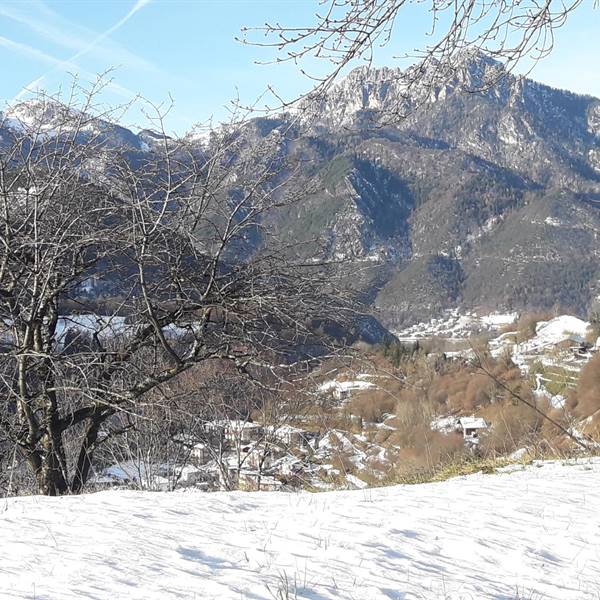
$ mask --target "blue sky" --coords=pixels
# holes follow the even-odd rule
[[[271,83],[285,97],[291,97],[307,89],[309,82],[291,65],[256,65],[256,61],[273,58],[273,52],[240,44],[234,40],[243,26],[259,26],[266,21],[277,21],[292,25],[307,24],[319,6],[316,0],[0,0],[0,59],[3,66],[0,93],[1,102],[11,101],[27,87],[40,87],[53,92],[69,81],[69,73],[78,73],[84,81],[113,66],[113,83],[105,93],[106,102],[122,102],[138,92],[158,104],[173,97],[175,105],[168,118],[167,126],[180,134],[194,123],[211,117],[225,118],[227,102],[238,94],[245,103],[252,103]],[[556,48],[552,55],[536,66],[531,76],[548,84],[600,97],[600,34],[600,13],[589,0],[573,14],[565,27],[557,32]],[[425,5],[410,9],[398,26],[393,44],[378,51],[375,63],[394,65],[393,56],[398,49],[409,50],[421,43],[428,23]],[[135,113],[129,115],[132,124],[139,118]]]

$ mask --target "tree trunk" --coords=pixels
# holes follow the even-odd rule
[[[72,493],[80,493],[89,477],[92,464],[93,453],[101,425],[104,421],[111,413],[103,413],[98,410],[91,418],[83,441],[80,450],[77,462],[76,469],[70,488]]]
[[[39,492],[44,495],[53,496],[65,494],[68,490],[68,486],[61,467],[61,461],[59,456],[60,450],[54,444],[49,434],[46,434],[42,442],[44,453],[41,461],[41,465],[36,474]]]

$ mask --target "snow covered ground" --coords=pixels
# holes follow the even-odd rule
[[[537,322],[535,335],[530,339],[521,343],[514,343],[515,332],[507,332],[490,341],[489,345],[492,355],[498,357],[508,352],[514,364],[520,368],[524,375],[529,375],[532,366],[541,365],[545,370],[545,374],[535,373],[536,386],[535,391],[537,395],[547,397],[556,408],[564,407],[566,393],[576,385],[580,371],[598,349],[597,342],[587,350],[583,349],[591,323],[569,315],[562,315],[547,321]],[[554,382],[556,387],[557,380],[562,393],[554,394],[547,390],[548,383]]]
[[[0,506],[0,597],[48,599],[247,599],[432,599],[516,599],[597,600],[600,595],[600,460],[588,460],[575,464],[547,463],[493,475],[476,475],[434,484],[315,494],[253,493],[161,493],[113,491],[76,497],[56,498],[29,497],[5,500]]]
[[[553,348],[562,342],[569,341],[574,345],[584,342],[591,323],[569,315],[561,315],[549,321],[540,321],[536,326],[536,334],[529,340],[520,344],[511,344],[510,339],[510,333],[505,334],[490,342],[490,346],[493,355],[500,355],[507,346],[507,342],[513,346],[512,351],[514,362],[519,365],[524,364],[532,359],[540,356],[549,348]]]

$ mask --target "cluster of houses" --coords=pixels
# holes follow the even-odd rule
[[[276,491],[291,485],[309,467],[304,459],[313,452],[318,440],[318,434],[290,425],[263,425],[249,421],[224,419],[207,422],[197,437],[184,436],[176,437],[174,441],[182,446],[185,451],[178,453],[186,459],[178,464],[139,465],[132,461],[110,466],[96,477],[95,482],[100,488],[120,485],[136,485],[158,489],[172,489],[176,487],[195,487],[208,490],[233,489]]]
[[[288,424],[282,425],[262,425],[254,422],[234,420],[211,421],[205,426],[206,439],[195,444],[191,450],[191,458],[198,467],[212,467],[212,471],[216,471],[220,487],[267,491],[279,490],[302,473],[305,467],[302,458],[313,452],[317,442],[317,434]]]
[[[120,485],[134,485],[144,488],[168,490],[177,487],[193,487],[207,490],[223,490],[242,489],[252,491],[275,491],[300,487],[307,483],[314,484],[321,468],[325,468],[329,461],[327,432],[318,433],[290,424],[267,425],[251,421],[231,418],[208,421],[194,436],[186,435],[172,438],[179,448],[177,462],[172,464],[137,464],[133,461],[110,466],[97,476],[96,484],[101,487]],[[437,418],[431,427],[440,431],[461,433],[467,446],[474,448],[479,444],[480,437],[490,426],[484,419],[473,416]],[[328,396],[343,403],[355,392],[377,387],[365,376],[351,381],[330,381],[322,384],[318,390],[321,396]]]

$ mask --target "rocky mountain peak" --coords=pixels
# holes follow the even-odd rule
[[[68,108],[63,104],[53,99],[42,97],[18,102],[8,107],[3,116],[9,126],[13,128],[41,129],[48,130],[67,120],[75,119],[80,113]]]
[[[449,94],[465,92],[485,92],[493,85],[503,80],[502,92],[515,83],[515,78],[506,74],[503,65],[478,49],[464,49],[446,63],[433,60],[411,66],[405,69],[384,67],[374,68],[366,65],[354,69],[329,89],[316,105],[311,113],[312,124],[319,129],[360,126],[363,120],[372,124],[390,114],[406,116],[422,105],[434,103],[447,98]]]

